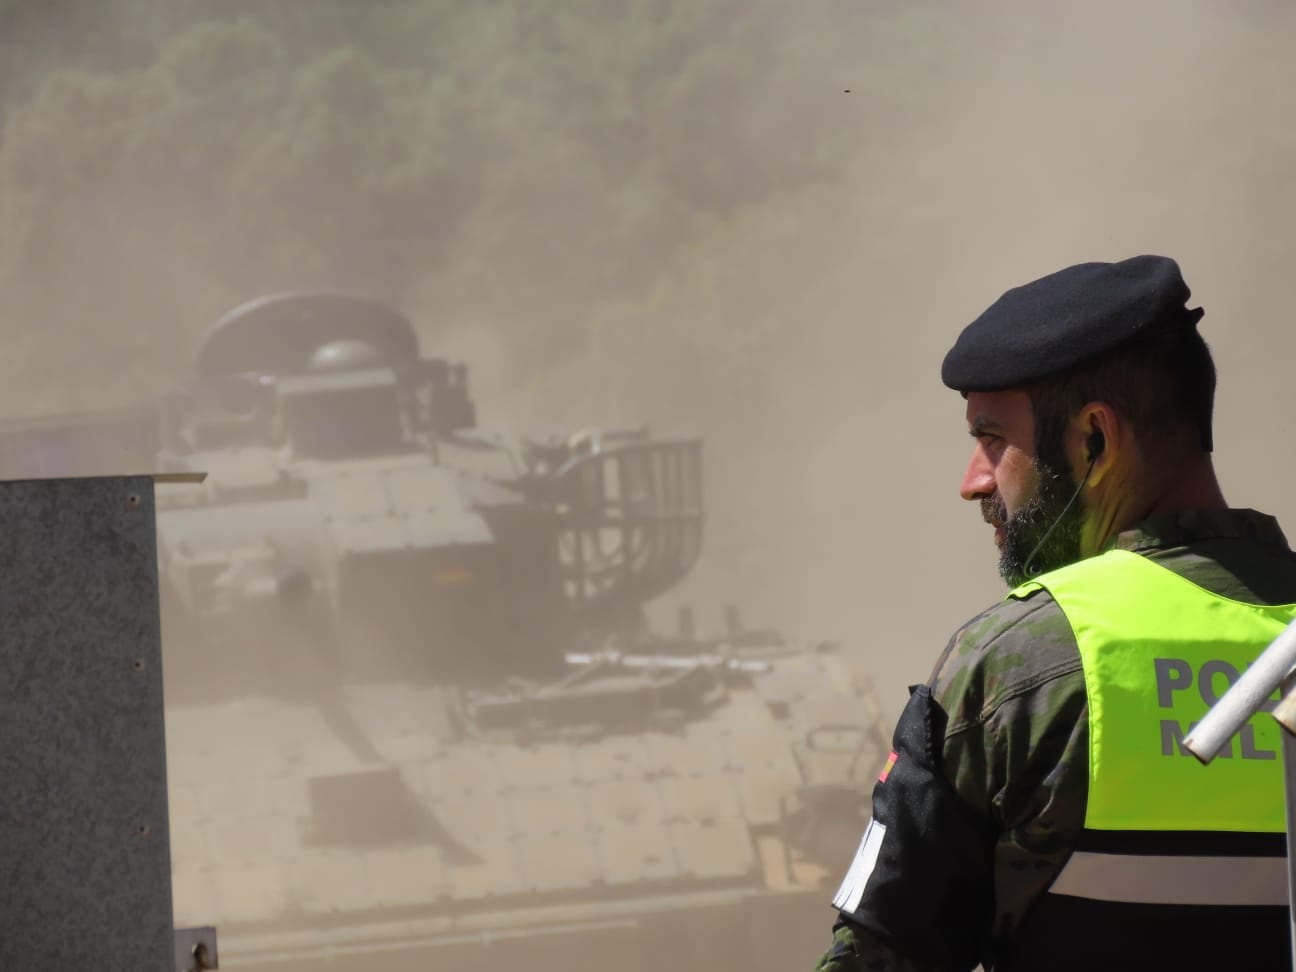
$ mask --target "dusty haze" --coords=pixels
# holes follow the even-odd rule
[[[1296,20],[1276,4],[1091,4],[1062,11],[1028,3],[998,3],[959,13],[957,26],[937,15],[909,37],[893,75],[879,79],[864,56],[823,63],[821,113],[859,137],[858,154],[839,183],[804,188],[763,212],[726,222],[665,261],[655,300],[625,311],[594,310],[590,349],[556,380],[535,380],[500,401],[482,391],[491,413],[505,415],[510,399],[573,423],[587,416],[697,430],[708,438],[710,527],[708,552],[689,592],[700,604],[731,598],[797,636],[843,638],[871,661],[894,706],[909,681],[920,679],[954,627],[1002,592],[988,529],[956,492],[968,451],[961,399],[939,383],[939,362],[958,330],[1004,290],[1070,263],[1156,252],[1176,257],[1206,316],[1201,326],[1218,359],[1217,462],[1229,501],[1273,512],[1286,523],[1296,512],[1284,479],[1293,466],[1278,434],[1292,405],[1287,279],[1296,237],[1295,142],[1285,130],[1296,106],[1291,47]],[[652,368],[662,345],[715,320],[728,321],[729,341],[698,348],[694,370]],[[601,345],[600,322],[622,325]],[[877,9],[879,20],[904,15]]]
[[[525,430],[645,423],[658,432],[705,437],[708,520],[706,552],[688,584],[653,607],[666,626],[680,602],[695,604],[700,622],[718,623],[725,602],[799,640],[839,639],[870,666],[892,716],[959,623],[1002,594],[990,532],[956,491],[969,448],[960,398],[939,384],[939,361],[960,328],[1008,288],[1068,264],[1157,252],[1179,259],[1218,361],[1217,464],[1230,502],[1269,511],[1296,529],[1285,427],[1293,406],[1290,278],[1295,255],[1296,17],[1287,4],[1249,0],[1057,5],[1021,0],[974,4],[824,2],[816,5],[764,4],[771,42],[717,80],[715,104],[667,98],[637,106],[654,121],[637,135],[636,157],[671,154],[682,138],[703,155],[710,111],[742,145],[715,180],[752,181],[766,156],[797,173],[738,203],[714,206],[647,193],[638,205],[662,213],[653,237],[616,250],[618,267],[589,266],[613,217],[605,202],[624,167],[578,169],[518,146],[528,178],[439,251],[410,257],[387,232],[412,232],[397,206],[383,219],[347,209],[348,191],[382,153],[300,159],[325,244],[298,259],[289,245],[260,260],[257,239],[238,238],[226,199],[207,184],[186,194],[182,169],[71,178],[94,169],[95,147],[73,123],[43,122],[28,98],[50,74],[75,70],[55,3],[45,22],[30,3],[9,70],[18,83],[0,129],[0,254],[15,254],[1,299],[0,406],[11,416],[124,404],[176,385],[202,330],[233,304],[267,291],[309,286],[368,291],[399,306],[420,324],[425,349],[469,362],[481,423]],[[545,101],[547,77],[490,77],[528,92],[516,125],[568,124],[565,103]],[[222,151],[221,137],[196,131],[164,146],[159,158],[205,166]],[[436,200],[485,191],[468,170],[445,172]],[[202,109],[236,127],[255,117],[255,104]],[[582,59],[575,75],[617,72],[618,57]],[[268,226],[280,202],[242,185]],[[835,158],[801,171],[796,156],[828,145]],[[618,157],[618,146],[594,141],[585,161]],[[58,198],[58,228],[42,233],[43,206]],[[127,19],[145,6],[124,0],[99,6]],[[138,38],[166,35],[167,23],[139,22]],[[51,164],[70,155],[89,160],[82,170]],[[455,91],[473,91],[472,74],[454,78]],[[519,27],[519,50],[536,39]],[[108,95],[91,110],[112,113]],[[385,50],[360,52],[380,64]]]
[[[1094,3],[1064,11],[1019,1],[953,9],[934,4],[864,7],[833,1],[771,31],[787,38],[741,66],[742,86],[711,109],[736,115],[751,165],[825,131],[847,136],[832,177],[804,179],[736,212],[702,219],[678,246],[646,248],[635,271],[649,286],[619,304],[582,292],[579,273],[547,272],[563,263],[550,239],[598,239],[598,188],[531,158],[529,192],[517,201],[523,235],[501,250],[479,242],[396,280],[357,269],[383,240],[383,223],[341,227],[325,259],[257,266],[256,241],[216,238],[229,221],[199,194],[176,213],[143,174],[62,187],[76,196],[74,229],[52,236],[26,276],[6,281],[2,404],[12,415],[119,404],[176,384],[199,333],[232,303],[268,290],[307,285],[377,290],[419,320],[427,348],[470,360],[482,419],[522,427],[649,423],[660,431],[702,434],[707,440],[710,525],[706,555],[683,596],[705,611],[726,598],[797,637],[845,639],[872,662],[892,699],[919,676],[957,623],[999,592],[989,535],[955,494],[965,452],[960,401],[938,383],[939,360],[958,329],[1006,288],[1069,263],[1158,251],[1180,259],[1220,363],[1218,461],[1231,501],[1287,515],[1286,458],[1275,434],[1288,403],[1286,285],[1296,199],[1289,183],[1296,142],[1287,130],[1293,110],[1292,14],[1278,3]],[[90,29],[38,5],[9,4],[22,12],[21,91],[82,65],[41,57],[42,44],[63,54],[67,31]],[[366,161],[306,159],[340,201]],[[42,131],[46,160],[94,152],[76,129]],[[675,114],[709,105],[647,104],[665,134]],[[550,359],[527,309],[551,324],[561,355]],[[168,24],[133,21],[133,37],[164,35]],[[13,166],[29,183],[41,184],[41,159]],[[142,6],[102,4],[97,27],[113,8],[127,22]],[[491,279],[453,271],[486,256]],[[28,123],[14,97],[6,133]],[[6,247],[33,246],[8,222]],[[179,166],[189,148],[181,141],[165,148]],[[6,212],[24,206],[8,184]],[[616,71],[614,60],[581,69]]]

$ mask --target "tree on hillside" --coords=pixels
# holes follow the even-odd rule
[[[122,344],[148,349],[136,369],[174,358],[217,313],[261,291],[306,286],[362,290],[435,320],[467,312],[505,328],[539,369],[583,343],[589,307],[649,291],[667,254],[710,223],[790,188],[828,177],[845,156],[829,143],[852,139],[812,104],[826,93],[804,80],[829,39],[847,44],[838,27],[769,0],[723,0],[713,3],[581,0],[537,8],[514,0],[432,5],[420,0],[284,0],[270,5],[252,0],[6,0],[0,11],[0,104],[0,313],[109,349],[125,327],[141,335]]]

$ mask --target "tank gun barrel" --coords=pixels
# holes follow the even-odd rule
[[[564,655],[565,661],[571,665],[581,666],[603,664],[635,669],[723,669],[728,671],[754,674],[772,671],[770,662],[738,658],[717,654],[707,654],[682,656],[631,654],[616,652],[569,652]]]

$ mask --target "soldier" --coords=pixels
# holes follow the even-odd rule
[[[1140,256],[1122,262],[1075,265],[1007,292],[963,331],[943,362],[943,382],[963,394],[974,446],[960,492],[995,530],[1000,570],[1011,592],[956,632],[926,685],[914,687],[896,729],[891,754],[873,790],[873,816],[833,904],[839,915],[818,972],[993,970],[1291,969],[1278,727],[1262,714],[1242,731],[1227,757],[1204,767],[1181,748],[1182,736],[1296,614],[1296,559],[1275,519],[1226,505],[1211,460],[1215,369],[1177,263],[1164,257]]]

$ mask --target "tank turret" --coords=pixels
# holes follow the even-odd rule
[[[224,962],[247,972],[330,970],[673,967],[683,972],[780,972],[822,951],[829,900],[868,816],[871,783],[887,750],[867,680],[840,648],[747,629],[733,610],[720,631],[704,632],[688,613],[673,633],[648,624],[648,607],[687,578],[703,551],[702,443],[634,428],[523,436],[477,427],[465,366],[422,354],[411,322],[385,305],[348,295],[304,293],[262,297],[228,313],[205,336],[192,380],[167,399],[154,434],[133,436],[134,454],[105,448],[103,415],[0,428],[0,447],[90,443],[130,467],[205,472],[204,484],[158,493],[157,527],[176,923],[218,925]]]

